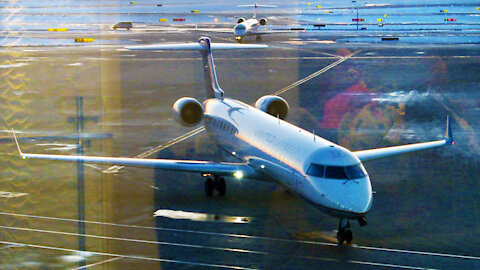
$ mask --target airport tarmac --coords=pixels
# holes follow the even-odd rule
[[[102,173],[110,166],[84,165],[19,159],[13,140],[0,143],[1,160],[5,169],[0,171],[0,269],[216,269],[368,269],[372,268],[429,269],[480,269],[480,213],[478,173],[479,169],[479,121],[480,51],[477,45],[327,44],[306,38],[279,35],[262,40],[271,47],[266,50],[234,51],[215,51],[214,55],[220,83],[228,96],[253,104],[258,97],[280,92],[292,108],[288,121],[354,150],[440,139],[444,134],[446,114],[453,119],[454,146],[365,163],[376,193],[366,228],[353,223],[354,245],[338,246],[334,237],[338,222],[275,184],[227,178],[227,196],[206,198],[201,175],[125,167],[114,174]],[[205,99],[201,62],[198,52],[131,52],[116,46],[10,47],[0,51],[0,73],[2,77],[1,117],[3,137],[10,136],[10,128],[15,128],[21,138],[20,144],[24,152],[76,154],[80,146],[86,155],[135,156],[165,144],[192,130],[176,124],[171,114],[171,105],[182,96]],[[166,158],[228,161],[229,157],[209,142],[206,133],[199,130],[198,134],[151,155]],[[136,40],[144,43],[196,41],[200,33],[161,34],[135,35]],[[327,119],[327,103],[341,93],[354,101],[350,107],[343,107],[338,120]],[[79,144],[76,139],[59,137],[77,132],[77,118],[82,118],[83,136]],[[225,34],[212,34],[213,42],[222,42],[232,38]],[[326,67],[353,51],[354,56],[331,68]],[[354,85],[362,90],[350,97],[345,90]],[[83,190],[84,204],[78,203],[79,190]]]

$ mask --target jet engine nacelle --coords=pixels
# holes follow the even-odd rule
[[[255,106],[256,108],[265,112],[273,116],[277,117],[277,115],[280,119],[284,119],[287,117],[289,110],[289,106],[287,102],[282,98],[278,96],[267,95],[260,98],[256,101]]]
[[[237,23],[241,23],[245,21],[245,18],[239,18],[237,21]]]
[[[193,98],[188,97],[184,97],[179,99],[174,103],[173,108],[173,114],[176,121],[183,126],[190,127],[198,125],[202,121],[204,114],[204,110],[203,106],[200,102]]]
[[[267,23],[267,19],[265,18],[261,18],[259,21],[260,25],[266,25]]]

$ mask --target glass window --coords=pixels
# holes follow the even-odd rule
[[[345,171],[348,177],[348,179],[356,179],[360,178],[365,177],[365,173],[363,169],[360,164],[355,165],[346,167],[345,166]]]
[[[323,177],[324,173],[324,167],[325,166],[312,163],[308,169],[307,172],[307,174],[315,177]]]
[[[325,173],[325,177],[327,178],[336,179],[347,179],[347,176],[345,172],[344,167],[336,166],[328,166],[326,169]]]

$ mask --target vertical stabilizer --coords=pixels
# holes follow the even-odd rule
[[[199,50],[202,56],[204,72],[205,82],[207,93],[208,98],[219,98],[223,97],[224,92],[220,87],[218,83],[214,62],[211,50],[212,50],[210,38],[206,37],[201,37],[198,42],[206,49],[202,50]]]
[[[260,7],[279,7],[275,5],[266,5],[260,4],[254,3],[256,4],[241,5],[237,5],[237,7],[254,7],[254,10],[253,19],[256,19],[257,15],[257,8]]]

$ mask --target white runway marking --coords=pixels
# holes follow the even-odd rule
[[[348,262],[360,264],[373,266],[388,267],[393,268],[408,269],[429,270],[435,270],[432,268],[419,267],[405,266],[390,264],[386,264],[369,262],[357,261],[348,261]]]
[[[107,263],[118,260],[125,258],[126,257],[121,256],[119,257],[117,257],[106,260],[99,262],[91,264],[76,268],[75,268],[71,270],[76,270],[85,269],[96,266]]]
[[[5,191],[0,191],[0,197],[3,198],[12,198],[24,196],[28,195],[28,193],[11,192]]]
[[[114,257],[128,258],[131,259],[146,260],[162,262],[171,263],[182,264],[194,266],[199,266],[219,268],[230,269],[249,270],[255,268],[248,268],[236,266],[222,265],[215,264],[199,263],[167,259],[146,257],[141,256],[129,255],[123,255],[110,253],[98,252],[88,251],[95,255],[109,256]],[[4,241],[0,241],[1,244],[20,245],[20,246],[36,248],[42,249],[62,251],[69,252],[84,252],[79,250],[62,248],[56,247],[47,246],[21,243],[10,242]]]
[[[84,236],[90,238],[94,238],[106,240],[111,240],[131,242],[151,244],[173,246],[188,248],[208,249],[217,251],[232,252],[252,254],[268,256],[279,256],[296,258],[314,260],[323,261],[344,262],[340,260],[332,258],[292,255],[273,253],[243,249],[227,248],[207,246],[188,244],[184,244],[169,242],[165,242],[145,240],[125,238],[111,237],[95,235],[82,234],[65,232],[44,230],[16,227],[0,226],[0,228],[14,230],[29,231],[34,232],[54,234],[74,236]],[[395,268],[408,269],[426,269],[423,267],[417,267],[401,265],[377,263],[375,262],[355,261],[349,260],[347,262],[353,264],[371,265]],[[234,266],[221,265],[216,267],[230,268]],[[123,258],[129,258],[130,256],[114,254]],[[101,254],[98,252],[92,251],[88,251],[89,253],[96,254]],[[24,244],[27,246],[36,246],[29,244]],[[82,269],[86,267],[76,268],[78,269]]]
[[[5,249],[13,248],[16,247],[20,247],[24,245],[15,244],[11,244],[0,248],[0,250]]]
[[[335,62],[327,66],[316,72],[315,72],[308,76],[272,94],[275,95],[279,95],[310,80],[324,73],[334,67],[342,63],[356,54],[360,52],[361,51],[356,51],[346,56],[341,58]]]
[[[277,238],[256,236],[238,234],[220,233],[200,231],[189,230],[169,228],[155,227],[133,225],[110,223],[91,221],[82,221],[87,224],[104,225],[128,228],[133,228],[155,230],[177,232],[210,235],[216,236],[240,238],[283,242],[329,246],[335,247],[339,245],[333,243],[320,242],[301,240],[297,240]],[[429,256],[433,256],[451,258],[461,259],[480,260],[480,257],[476,256],[462,255],[440,253],[420,251],[406,250],[388,248],[361,246],[355,245],[348,248],[364,249],[367,250],[373,250],[387,252],[410,254]],[[61,221],[78,223],[80,220],[62,218],[41,216],[10,213],[0,212],[0,215],[3,215],[19,217],[24,217],[40,219]]]
[[[336,58],[340,58],[340,56],[294,56],[290,57],[251,57],[247,60],[253,60],[257,61],[266,60],[280,60],[284,61],[287,60],[291,61],[300,60],[322,60]],[[438,59],[440,56],[415,55],[409,56],[375,56],[368,55],[364,56],[355,56],[350,58],[355,59],[377,59],[381,60],[390,59],[394,60],[399,59]],[[201,61],[201,58],[191,58],[187,57],[175,58],[164,58],[161,57],[157,58],[151,58],[131,59],[128,60],[132,61],[172,61],[176,62],[185,61]],[[441,56],[443,60],[444,59],[471,59],[480,58],[480,56],[476,55],[469,55],[467,56]],[[219,62],[222,61],[245,61],[245,58],[230,58],[216,57],[215,60]],[[103,58],[100,60],[114,61],[118,61],[118,58]],[[94,60],[92,59],[86,59],[89,60]]]

